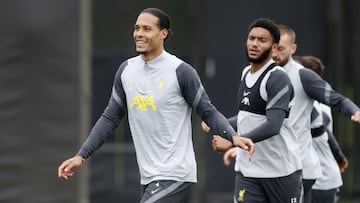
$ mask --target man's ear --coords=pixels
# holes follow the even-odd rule
[[[272,50],[277,50],[279,45],[278,43],[274,43],[272,46]]]
[[[162,29],[161,32],[162,38],[165,39],[168,35],[169,33],[168,29]]]
[[[295,43],[291,45],[291,53],[292,55],[296,52],[297,48],[297,43],[296,45]]]

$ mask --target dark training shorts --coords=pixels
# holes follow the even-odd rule
[[[334,203],[338,201],[337,199],[338,199],[339,188],[334,188],[336,189],[324,190],[317,190],[313,189],[312,192],[312,203]]]
[[[236,176],[234,194],[234,202],[241,203],[301,203],[302,185],[302,174],[301,169],[287,176],[274,178],[254,178],[244,177],[241,172],[236,172]]]
[[[191,190],[191,188],[194,183],[186,182],[181,182],[166,180],[160,180],[158,181],[154,181],[147,185],[142,185],[141,188],[141,199],[140,203],[186,203],[190,202]]]
[[[316,179],[303,179],[302,182],[304,191],[303,198],[303,203],[312,203],[312,187],[315,183]]]

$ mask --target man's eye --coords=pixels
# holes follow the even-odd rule
[[[267,40],[263,38],[262,39],[261,37],[260,42],[265,43],[267,42]]]

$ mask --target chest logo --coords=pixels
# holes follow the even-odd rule
[[[251,92],[247,92],[246,89],[243,93],[243,96],[246,97],[250,94],[251,94]]]
[[[157,108],[154,102],[154,100],[153,96],[141,95],[136,95],[133,99],[130,105],[130,109],[131,109],[135,106],[137,106],[137,110],[142,111],[148,111],[148,107],[152,108],[153,111],[157,111]]]
[[[243,94],[244,97],[243,98],[241,102],[241,103],[245,105],[250,106],[250,100],[247,96],[252,93],[250,92],[244,91]]]
[[[160,81],[158,85],[159,92],[160,91],[163,89],[164,85],[164,81]]]

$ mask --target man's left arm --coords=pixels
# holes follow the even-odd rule
[[[322,79],[321,77],[311,70],[303,68],[305,69],[301,69],[299,73],[300,75],[302,85],[305,92],[309,97],[320,102],[330,106],[333,109],[351,118],[351,120],[355,122],[360,123],[360,108],[353,102],[348,98],[339,93],[332,89],[329,83]]]

